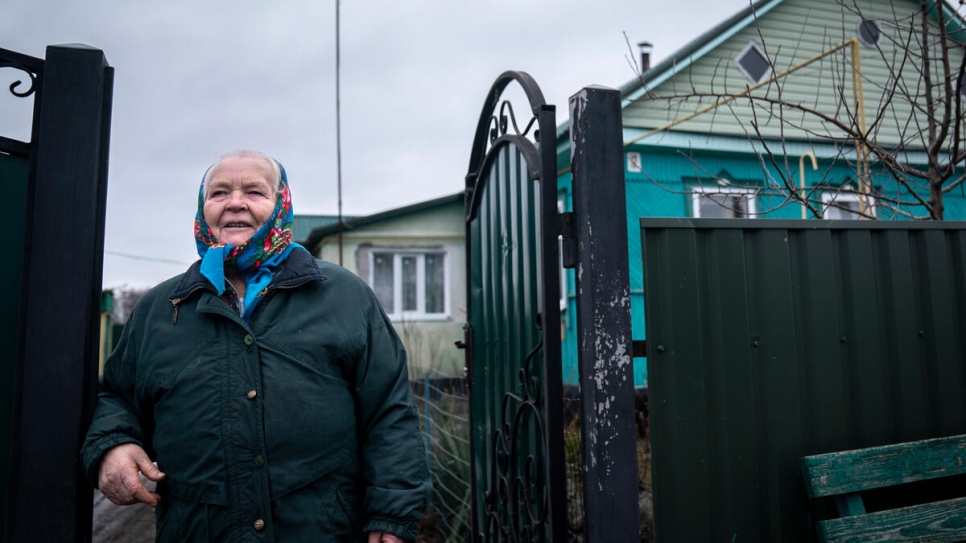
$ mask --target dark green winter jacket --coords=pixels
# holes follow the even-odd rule
[[[167,476],[159,485],[161,500],[156,512],[158,541],[333,542],[365,541],[369,531],[385,531],[413,541],[429,490],[425,453],[409,386],[404,348],[368,286],[354,275],[337,266],[316,260],[298,248],[278,271],[247,326],[199,272],[199,265],[147,292],[133,312],[114,353],[106,364],[95,415],[81,453],[88,480],[96,486],[100,459],[111,447],[130,442],[139,443]]]

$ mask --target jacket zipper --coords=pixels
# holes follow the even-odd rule
[[[265,302],[279,290],[289,290],[298,288],[306,284],[316,281],[321,281],[323,278],[316,277],[305,279],[293,284],[279,285],[273,286],[268,289],[263,296],[265,297],[255,310],[256,312],[260,310]],[[255,315],[253,312],[251,319],[254,319]]]
[[[180,302],[186,299],[192,295],[196,291],[203,288],[202,286],[198,286],[193,289],[183,296],[178,298],[170,299],[174,309],[172,324],[176,325],[177,323],[179,307]]]

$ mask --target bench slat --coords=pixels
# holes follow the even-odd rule
[[[865,490],[966,473],[966,435],[947,437],[804,457],[801,461],[807,490],[810,498],[858,492]]]
[[[957,498],[952,500],[925,504],[861,515],[846,517],[819,522],[819,536],[823,542],[843,542],[856,543],[928,541],[932,543],[951,543],[963,540],[966,527],[966,498]]]

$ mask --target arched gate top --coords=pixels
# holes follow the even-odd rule
[[[527,138],[536,121],[537,127],[532,137],[538,144],[542,135],[553,134],[553,126],[542,126],[541,112],[555,111],[555,106],[546,104],[542,91],[533,78],[525,72],[512,70],[504,72],[496,79],[488,92],[478,122],[466,178],[466,216],[468,221],[472,218],[478,203],[475,196],[480,191],[478,185],[481,181],[481,174],[486,168],[494,151],[507,144],[513,144],[522,150],[527,162],[529,173],[535,179],[542,179],[542,165],[533,142]],[[499,102],[504,90],[514,81],[520,85],[527,98],[531,116],[522,129],[517,121],[512,105],[509,101]],[[552,140],[547,145],[553,146]]]

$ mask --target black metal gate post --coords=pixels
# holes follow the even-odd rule
[[[639,541],[638,481],[633,379],[625,183],[623,172],[620,92],[600,87],[586,87],[570,98],[574,226],[576,242],[578,354],[580,378],[585,541],[592,543]]]
[[[4,538],[6,542],[72,542],[91,541],[92,489],[82,481],[77,452],[90,417],[96,391],[98,336],[113,71],[100,50],[80,45],[49,46],[35,101],[35,123],[32,133],[23,274],[19,324],[20,336],[10,466],[9,497]]]

